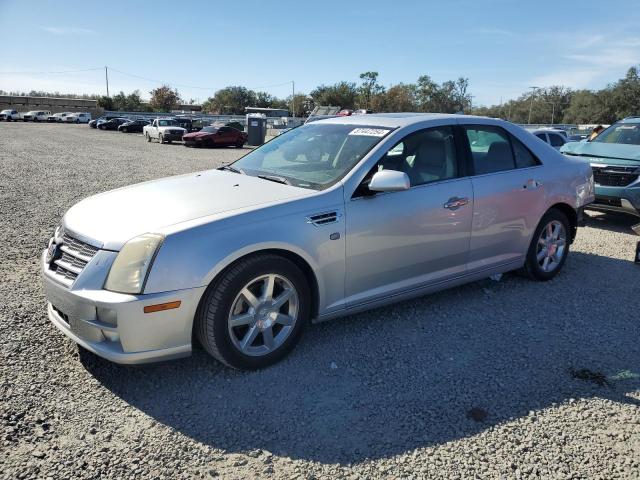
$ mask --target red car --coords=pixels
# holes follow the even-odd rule
[[[247,142],[247,134],[244,132],[231,127],[224,126],[220,127],[207,126],[196,132],[186,134],[182,137],[185,146],[209,147],[220,146],[233,146],[240,148]]]

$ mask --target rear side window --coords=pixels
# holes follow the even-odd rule
[[[466,135],[473,161],[474,171],[476,175],[486,174],[515,169],[515,161],[508,134],[501,129],[490,126],[475,126],[471,127],[466,127]]]
[[[526,168],[540,165],[539,161],[523,143],[500,127],[474,125],[465,127],[466,135],[473,162],[474,171],[476,175],[488,174],[520,168]]]
[[[547,134],[549,135],[550,143],[552,146],[557,147],[563,146],[565,142],[564,140],[560,135],[556,134]]]
[[[542,140],[546,143],[548,143],[547,138],[545,133],[539,133],[535,135]]]

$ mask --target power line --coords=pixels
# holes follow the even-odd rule
[[[60,71],[0,71],[0,75],[17,74],[39,75],[52,74],[63,74],[84,72],[91,71],[101,70],[103,67],[98,67],[94,68],[90,68],[74,70]]]

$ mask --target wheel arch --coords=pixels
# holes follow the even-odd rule
[[[308,282],[311,293],[311,319],[316,318],[319,312],[321,294],[319,281],[316,272],[308,259],[304,258],[302,254],[293,251],[293,250],[281,247],[265,247],[241,254],[227,259],[222,266],[219,265],[213,275],[207,283],[209,289],[222,275],[238,263],[248,258],[263,255],[278,255],[291,261],[300,268]],[[202,294],[201,303],[206,296]]]
[[[567,203],[560,202],[552,205],[547,211],[554,209],[558,210],[566,216],[570,223],[570,243],[573,243],[576,237],[578,224],[578,215],[575,209]]]

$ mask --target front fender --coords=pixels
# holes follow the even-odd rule
[[[278,215],[278,207],[225,218],[167,235],[159,251],[146,283],[144,294],[207,286],[218,274],[235,261],[247,255],[266,250],[283,250],[296,255],[306,262],[314,274],[318,287],[318,304],[320,312],[342,308],[344,297],[344,286],[345,224],[342,218],[336,223],[318,226],[307,223],[306,215],[317,213],[318,206],[312,203],[301,202],[293,210],[284,215]],[[342,210],[342,203],[333,207]]]

